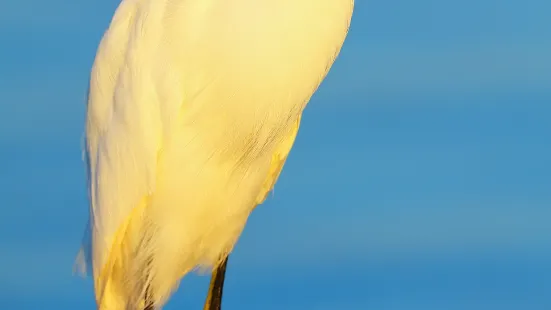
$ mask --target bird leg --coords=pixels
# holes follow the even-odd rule
[[[212,273],[209,289],[206,301],[203,310],[221,310],[222,296],[223,292],[223,288],[225,277],[227,262],[229,254]]]

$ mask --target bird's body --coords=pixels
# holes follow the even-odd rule
[[[82,247],[93,270],[98,310],[142,310],[147,296],[158,306],[162,306],[185,274],[197,267],[213,268],[231,251],[250,213],[264,199],[275,183],[294,141],[304,107],[325,76],[338,53],[346,36],[353,8],[352,0],[123,0],[100,44],[92,71],[88,101],[85,147],[89,179],[91,245]]]

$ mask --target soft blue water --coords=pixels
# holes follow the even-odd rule
[[[224,309],[341,309],[430,310],[481,309],[551,310],[551,126],[551,21],[547,18],[551,3],[544,1],[395,1],[358,2],[353,28],[342,55],[306,111],[296,144],[270,200],[255,211],[229,263]],[[80,147],[87,76],[98,40],[117,1],[31,1],[6,3],[0,13],[0,198],[0,301],[6,309],[94,309],[91,280],[71,276],[73,259],[78,248],[87,213]],[[209,278],[193,276],[186,278],[166,309],[200,309]]]

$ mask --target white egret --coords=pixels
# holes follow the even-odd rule
[[[162,308],[185,274],[197,268],[212,269],[213,274],[205,309],[219,309],[227,258],[253,209],[264,200],[276,181],[295,139],[303,110],[337,57],[348,31],[354,4],[354,0],[122,0],[99,46],[91,73],[87,107],[85,145],[90,203],[89,242],[84,244],[79,255],[81,267],[92,269],[98,310],[132,310]]]

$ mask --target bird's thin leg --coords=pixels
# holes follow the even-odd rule
[[[212,274],[207,297],[203,310],[221,310],[222,297],[227,263],[229,256],[229,254],[213,272]]]

